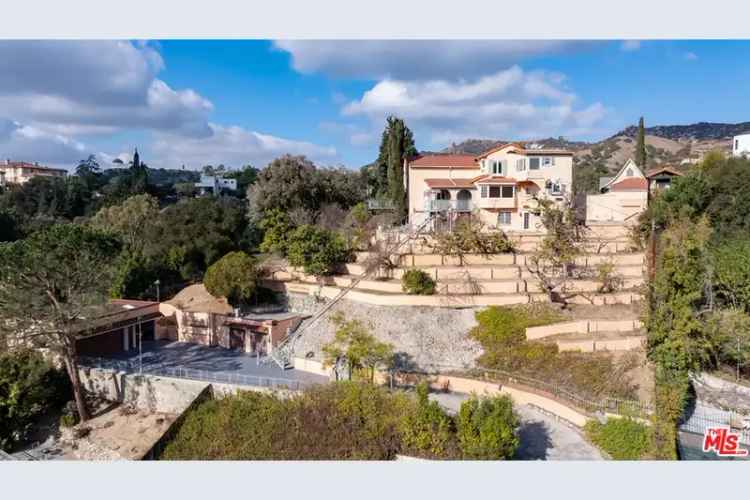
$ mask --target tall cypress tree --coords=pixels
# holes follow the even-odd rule
[[[389,116],[382,136],[378,159],[375,166],[376,172],[374,190],[377,196],[384,196],[394,203],[398,214],[402,217],[406,215],[406,189],[404,181],[403,160],[417,153],[414,142],[412,133],[402,119],[393,116]]]
[[[645,139],[645,134],[644,119],[642,116],[639,121],[636,150],[636,164],[642,168],[645,168],[647,159],[647,155]]]

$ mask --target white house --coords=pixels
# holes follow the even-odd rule
[[[498,228],[507,231],[537,231],[541,228],[539,219],[533,212],[537,205],[533,197],[547,197],[561,202],[569,196],[572,183],[572,151],[545,148],[511,143],[490,150],[478,155],[431,154],[419,156],[406,162],[410,224],[417,226],[434,213],[449,221],[470,214],[480,219],[490,228]]]
[[[586,196],[586,222],[615,222],[632,223],[642,211],[646,209],[648,197],[648,181],[642,170],[637,166],[633,160],[629,159],[615,176],[600,178],[600,188],[601,194]]]
[[[733,136],[732,149],[733,156],[750,155],[750,134],[742,134],[742,135]]]
[[[209,175],[201,175],[200,182],[194,184],[200,190],[201,194],[205,194],[207,191],[211,190],[213,194],[218,194],[223,190],[237,191],[237,179],[227,179],[219,176]]]

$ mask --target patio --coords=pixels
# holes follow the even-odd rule
[[[116,365],[120,367],[127,366],[130,371],[138,371],[142,367],[143,372],[203,380],[251,385],[256,385],[255,381],[273,381],[272,385],[282,385],[284,381],[297,382],[301,385],[325,383],[329,381],[327,377],[293,369],[283,370],[270,360],[257,359],[254,355],[232,350],[189,343],[177,342],[151,341],[143,343],[142,358],[139,362],[139,354],[137,350],[110,355],[107,359],[123,362]],[[265,382],[257,385],[270,385]]]

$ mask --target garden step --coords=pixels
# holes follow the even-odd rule
[[[557,335],[572,334],[597,334],[601,332],[625,332],[640,331],[642,324],[639,320],[590,320],[584,319],[534,327],[530,327],[526,329],[526,338],[532,340],[544,338]]]

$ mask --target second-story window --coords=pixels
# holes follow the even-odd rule
[[[496,186],[480,185],[480,198],[513,198],[515,189],[514,186]]]
[[[542,160],[542,166],[547,167],[554,166],[555,164],[554,157],[543,157]]]
[[[537,158],[529,158],[529,170],[538,170],[540,167],[540,158],[536,157]]]
[[[526,158],[516,159],[516,170],[519,171],[525,171],[526,169]]]

